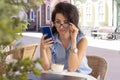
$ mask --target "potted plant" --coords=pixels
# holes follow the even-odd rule
[[[25,60],[19,59],[16,61],[10,63],[6,63],[4,59],[4,57],[6,57],[7,56],[6,51],[4,51],[6,47],[12,43],[12,42],[22,36],[22,31],[26,29],[28,22],[28,20],[24,19],[20,19],[20,17],[18,15],[19,11],[23,9],[23,10],[27,12],[30,8],[31,8],[35,9],[38,4],[39,3],[37,2],[42,3],[43,0],[29,0],[29,2],[25,2],[28,0],[0,0],[0,70],[3,70],[1,71],[0,72],[0,80],[27,80],[28,78],[27,74],[30,73],[32,73],[36,75],[40,75],[40,70],[35,67],[36,62],[37,63],[40,63],[41,65],[41,63],[40,59],[37,59],[33,61],[28,58],[24,59]],[[19,35],[16,33],[20,33]]]

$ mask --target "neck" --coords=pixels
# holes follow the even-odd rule
[[[66,35],[62,36],[64,35],[59,35],[59,39],[62,41],[70,40],[70,36]]]
[[[68,47],[68,45],[70,40],[70,36],[64,35],[65,36],[61,35],[63,36],[59,36],[59,38],[62,43],[62,44],[66,50]]]

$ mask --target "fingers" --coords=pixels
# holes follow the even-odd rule
[[[44,39],[47,35],[46,34],[42,36],[41,40],[45,40]]]
[[[41,43],[45,45],[45,44],[48,45],[53,43],[53,42],[52,38],[48,38],[50,39],[42,40]]]
[[[78,28],[72,23],[70,23],[70,30],[73,34],[73,32],[78,32]]]
[[[41,47],[46,48],[51,46],[53,42],[53,39],[51,38],[47,39],[43,39],[48,35],[43,35],[40,42],[41,42]]]

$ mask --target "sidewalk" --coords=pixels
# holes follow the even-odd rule
[[[120,40],[107,40],[99,39],[95,38],[94,40],[94,37],[92,37],[86,36],[86,37],[88,41],[88,46],[91,46],[101,48],[113,50],[115,50],[119,51],[120,49]],[[41,33],[33,32],[24,32],[23,35],[26,36],[38,38],[41,38],[42,34]]]
[[[92,37],[87,37],[88,41],[88,46],[96,47],[101,48],[113,50],[115,50],[119,51],[120,49],[120,40],[107,40],[99,39],[95,38],[95,39]]]

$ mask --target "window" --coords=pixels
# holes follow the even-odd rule
[[[91,9],[91,5],[92,4],[88,3],[86,5],[86,19],[87,21],[91,21],[91,16],[92,14]]]
[[[50,24],[50,15],[51,17],[50,12],[50,4],[46,4],[46,24]]]
[[[47,6],[47,20],[50,20],[50,6]]]
[[[99,21],[105,20],[104,19],[104,14],[105,16],[104,9],[105,7],[103,2],[99,2],[98,7],[98,17]]]

